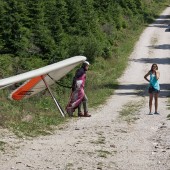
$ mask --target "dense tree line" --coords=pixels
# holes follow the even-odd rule
[[[153,5],[162,1],[158,0],[0,0],[0,55],[12,55],[13,57],[26,58],[38,58],[45,61],[50,62],[58,61],[75,55],[83,55],[87,56],[89,60],[94,61],[96,57],[101,56],[105,58],[113,56],[116,42],[123,38],[121,35],[122,30],[135,29],[139,24],[144,23],[152,19],[153,15],[150,9]]]

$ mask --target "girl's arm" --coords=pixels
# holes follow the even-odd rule
[[[145,80],[149,82],[151,81],[147,78],[150,74],[150,70],[144,77]]]
[[[158,80],[160,77],[160,73],[157,69],[157,71],[155,71],[156,79]]]

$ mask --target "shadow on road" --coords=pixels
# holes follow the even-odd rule
[[[145,63],[151,63],[151,64],[155,63],[159,64],[163,64],[167,65],[170,64],[170,58],[142,58],[138,59],[133,59],[130,61]]]
[[[165,28],[165,32],[169,32],[170,31],[169,27],[170,27],[169,23],[170,25],[170,15],[160,15],[162,16],[157,16],[158,19],[152,24],[147,27],[151,27],[164,28]]]
[[[161,45],[156,45],[148,46],[149,48],[156,49],[169,50],[170,50],[170,44],[165,44]]]
[[[148,95],[148,84],[140,84],[142,85],[136,84],[125,84],[117,86],[118,85],[112,84],[107,84],[106,83],[105,88],[114,89],[114,90],[118,89],[119,91],[114,93],[114,94],[121,95],[132,95],[143,96]],[[161,90],[159,96],[163,98],[170,97],[170,85],[168,84],[160,84]],[[121,91],[122,89],[122,93]]]
[[[160,19],[170,19],[170,15],[161,15],[157,17]]]

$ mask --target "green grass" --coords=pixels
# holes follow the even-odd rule
[[[72,170],[74,165],[72,164],[74,163],[67,163],[66,166],[66,170]]]
[[[99,155],[98,156],[103,158],[107,158],[108,155],[111,155],[111,152],[104,150],[97,150],[97,151]]]
[[[103,132],[101,131],[96,133],[98,134],[98,139],[96,140],[91,141],[91,143],[96,144],[105,144],[106,143],[105,138],[103,135]]]
[[[46,96],[40,97],[42,96],[37,96],[32,98],[28,100],[18,101],[12,101],[12,102],[6,98],[6,91],[4,94],[0,91],[3,98],[0,99],[0,105],[2,109],[0,111],[0,126],[10,128],[12,127],[14,133],[19,136],[21,137],[25,135],[28,136],[32,136],[45,135],[50,134],[53,130],[55,125],[56,126],[63,124],[65,122],[67,122],[68,118],[64,119],[62,118],[55,105],[53,101],[50,97]]]
[[[101,136],[100,135],[96,141],[91,141],[91,143],[96,144],[105,144],[106,140],[105,142],[105,137]]]
[[[120,118],[129,123],[131,123],[136,122],[134,121],[138,119],[138,118],[137,116],[139,111],[143,104],[143,101],[137,101],[139,102],[134,101],[130,101],[132,102],[129,102],[123,106],[122,110],[118,113],[120,113]]]
[[[0,151],[4,151],[5,149],[4,148],[6,143],[2,141],[0,141]]]

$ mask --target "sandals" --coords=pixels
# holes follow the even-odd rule
[[[81,111],[79,114],[78,112],[78,117],[84,117],[84,115]]]
[[[84,112],[84,117],[91,117],[90,113],[89,115],[88,112],[86,112],[85,114]]]
[[[88,112],[84,113],[84,115],[81,111],[79,114],[78,112],[78,117],[91,117],[90,113],[89,115]]]

